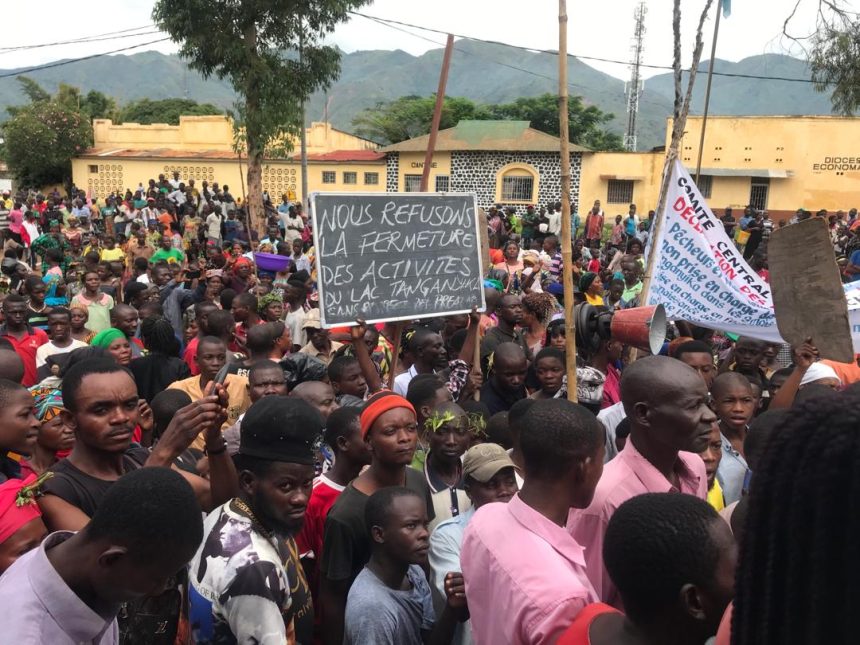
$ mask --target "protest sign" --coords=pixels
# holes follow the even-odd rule
[[[474,304],[484,309],[483,284],[483,262],[479,233],[478,211],[475,194],[442,194],[420,193],[385,194],[353,193],[314,193],[311,200],[322,327],[354,324],[356,317],[363,317],[367,322],[394,321],[469,312]]]
[[[681,162],[677,160],[673,164],[662,225],[654,244],[652,278],[646,305],[663,304],[668,318],[685,320],[701,326],[773,342],[782,342],[776,324],[770,287],[747,263],[726,233],[722,222],[713,214]]]
[[[822,358],[843,362],[853,362],[854,354],[847,304],[839,270],[836,264],[829,230],[825,219],[814,218],[774,231],[769,241],[767,249],[776,320],[779,331],[787,343],[796,346],[811,337]],[[803,258],[803,263],[798,262],[798,258]]]

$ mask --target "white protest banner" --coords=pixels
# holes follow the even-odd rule
[[[860,354],[860,281],[848,283],[843,285],[848,306],[849,322],[851,328],[852,338],[855,353]]]
[[[669,319],[684,320],[702,326],[772,342],[782,342],[776,325],[771,292],[768,284],[749,266],[725,231],[723,224],[712,212],[681,162],[676,160],[673,165],[661,230],[652,243],[656,245],[653,259],[652,276],[647,305],[663,304]]]

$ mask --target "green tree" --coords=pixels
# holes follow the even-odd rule
[[[614,114],[602,112],[597,106],[584,106],[582,96],[570,96],[568,105],[569,125],[569,141],[596,150],[623,150],[623,140],[619,135],[606,131],[604,126],[614,119]],[[491,118],[529,121],[534,129],[557,136],[560,130],[558,100],[555,95],[547,93],[536,97],[520,97],[512,103],[490,106]]]
[[[434,95],[429,97],[411,96],[401,97],[392,101],[379,103],[373,108],[364,110],[355,117],[352,123],[357,134],[383,143],[395,143],[429,133],[435,101]],[[509,104],[491,105],[482,105],[462,97],[445,97],[440,124],[441,129],[455,126],[460,120],[523,120],[531,122],[531,127],[558,137],[559,125],[557,96],[545,94],[537,97],[522,97]],[[569,98],[570,141],[597,150],[623,150],[622,137],[603,128],[615,117],[594,106],[584,106],[580,96]]]
[[[71,158],[92,145],[92,129],[89,117],[53,99],[37,101],[25,106],[19,106],[9,120],[3,124],[3,136],[5,140],[5,157],[10,169],[19,185],[30,187],[39,187],[50,184],[61,183],[69,185],[71,181]]]
[[[365,4],[370,0],[183,0],[157,0],[152,13],[155,24],[180,45],[179,55],[206,78],[213,75],[221,79],[228,78],[239,98],[236,107],[242,121],[244,141],[248,157],[247,182],[248,187],[247,204],[250,218],[262,228],[264,221],[262,201],[262,161],[269,143],[289,141],[288,135],[298,135],[303,125],[303,104],[314,91],[328,88],[340,72],[340,55],[337,49],[321,44],[339,23],[347,19],[349,11]],[[216,20],[202,20],[200,16],[217,16]]]
[[[830,92],[833,112],[850,117],[860,108],[860,16],[851,0],[817,0],[817,10],[815,14],[815,29],[810,31],[807,19],[798,24],[795,19],[800,3],[796,3],[783,24],[783,35],[798,46],[806,55],[815,89],[820,92]]]
[[[435,94],[428,97],[413,96],[405,96],[389,102],[378,102],[374,108],[366,109],[357,115],[352,121],[356,134],[381,143],[395,143],[429,133],[436,99]],[[445,96],[440,122],[440,129],[453,127],[462,119],[485,119],[492,118],[486,108],[466,98]]]
[[[214,115],[225,114],[223,110],[214,105],[207,103],[202,104],[190,99],[178,98],[171,98],[159,100],[152,100],[146,98],[131,102],[119,110],[118,116],[119,122],[129,122],[143,124],[163,123],[173,125],[178,125],[180,115]]]

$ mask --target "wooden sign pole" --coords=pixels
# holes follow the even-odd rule
[[[566,328],[566,359],[568,400],[577,403],[576,344],[574,310],[574,297],[572,275],[572,262],[571,199],[570,191],[571,179],[569,144],[567,67],[567,21],[566,0],[559,0],[559,51],[558,55],[559,75],[560,164],[562,216],[562,271]]]
[[[429,182],[429,178],[435,146],[441,118],[441,112],[443,107],[448,75],[453,47],[453,35],[449,34],[447,40],[444,52],[442,65],[434,110],[422,174],[420,189],[421,192],[427,192]]]

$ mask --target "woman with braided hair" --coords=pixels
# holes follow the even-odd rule
[[[736,580],[734,607],[723,618],[717,641],[718,645],[806,645],[812,643],[832,644],[856,642],[858,634],[857,608],[860,604],[860,587],[855,583],[860,575],[860,555],[855,538],[860,532],[860,438],[860,389],[853,387],[841,393],[810,398],[792,410],[792,415],[771,436],[761,455],[753,478]]]
[[[557,308],[557,302],[551,294],[543,292],[525,294],[521,299],[523,314],[521,325],[527,343],[534,356],[544,345],[547,327],[553,314]]]
[[[142,319],[140,332],[142,340],[147,351],[147,355],[132,360],[129,365],[137,387],[139,396],[149,403],[155,396],[173,382],[190,377],[191,373],[187,364],[178,357],[180,347],[172,325],[165,317],[154,316]]]

